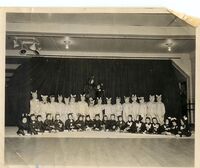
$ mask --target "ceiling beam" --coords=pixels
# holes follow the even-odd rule
[[[125,35],[138,36],[191,36],[195,36],[195,29],[191,27],[166,27],[138,26],[134,26],[112,25],[92,25],[74,24],[70,24],[48,23],[7,23],[6,26],[6,30],[7,34],[12,33],[12,34],[16,33],[20,33],[27,34],[25,33],[46,34],[63,34],[67,35],[69,34],[73,34],[102,35],[109,35],[114,36],[116,35],[121,36]]]
[[[18,50],[6,50],[6,58],[21,58],[40,57],[61,58],[92,58],[97,59],[95,58],[112,59],[179,59],[189,55],[186,53],[123,53],[105,52],[86,52],[78,51],[80,52],[74,51],[40,51],[41,56],[37,56],[33,55],[33,52],[29,51],[27,51],[27,55],[26,56],[22,55],[20,55]]]

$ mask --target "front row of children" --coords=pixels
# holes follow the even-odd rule
[[[76,131],[88,131],[92,130],[97,131],[108,131],[136,133],[151,134],[157,134],[174,135],[182,137],[183,136],[191,136],[191,133],[187,123],[187,117],[184,116],[180,121],[180,125],[176,118],[172,118],[168,117],[163,125],[159,125],[157,118],[153,118],[147,117],[145,118],[145,122],[142,122],[143,118],[139,114],[134,122],[131,115],[128,116],[128,121],[126,122],[124,121],[122,116],[118,116],[116,121],[115,115],[113,113],[108,120],[108,116],[104,115],[103,120],[101,120],[99,114],[96,114],[94,120],[91,120],[89,115],[85,116],[80,115],[76,121],[73,118],[72,112],[68,114],[68,119],[63,123],[60,118],[60,114],[56,114],[55,118],[54,120],[49,112],[46,116],[46,119],[43,123],[41,115],[35,116],[34,114],[28,115],[23,115],[19,123],[18,128],[17,135],[35,135],[39,133],[50,132]]]

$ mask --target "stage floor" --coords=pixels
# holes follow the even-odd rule
[[[158,136],[152,136],[140,135],[146,138],[139,137],[139,135],[133,134],[128,135],[123,133],[93,132],[74,132],[70,134],[65,131],[61,137],[60,133],[50,134],[36,136],[20,137],[15,135],[15,137],[7,132],[5,140],[5,165],[17,165],[20,167],[31,165],[36,168],[41,168],[49,165],[54,166],[69,167],[73,166],[78,167],[147,167],[194,167],[194,138],[172,138],[168,137],[162,138]],[[15,128],[6,128],[7,131]],[[96,139],[94,137],[96,133]],[[38,138],[31,138],[36,137]]]

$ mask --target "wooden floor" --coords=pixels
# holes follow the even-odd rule
[[[109,167],[141,167],[139,166],[148,167],[194,167],[194,139],[158,138],[63,138],[52,138],[54,137],[46,138],[35,138],[12,137],[8,138],[5,138],[5,165],[38,165],[34,167],[40,168],[48,165],[73,166]]]

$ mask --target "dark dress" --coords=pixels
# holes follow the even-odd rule
[[[98,131],[102,129],[102,122],[103,121],[94,119],[93,122],[93,129]]]
[[[108,121],[109,123],[109,131],[115,131],[117,128],[117,124],[116,120],[110,120]]]
[[[38,134],[37,129],[37,124],[36,120],[30,120],[30,134],[34,134],[34,135]]]
[[[92,130],[93,126],[93,122],[90,118],[90,120],[85,120],[85,126],[86,130],[87,128],[91,128]]]
[[[60,131],[58,132],[63,132],[64,130],[64,123],[59,119],[60,120],[55,120],[54,123],[55,130]]]
[[[153,129],[152,133],[155,134],[161,134],[161,127],[159,123],[154,124],[153,122],[152,127],[153,127],[152,131]]]
[[[85,128],[85,124],[83,120],[82,121],[80,120],[76,120],[75,124],[75,128],[80,131],[83,131]]]
[[[123,121],[117,121],[117,128],[120,130],[118,131],[123,131],[125,128],[126,123],[122,120]]]
[[[179,129],[179,134],[182,138],[182,136],[190,137],[191,136],[191,132],[187,124],[183,124],[185,125],[181,125]]]
[[[21,120],[18,124],[18,129],[17,134],[20,135],[20,134],[24,136],[25,135],[25,131],[28,133],[30,133],[30,128],[28,122],[24,123],[23,124]]]
[[[133,132],[134,128],[133,125],[134,127],[134,122],[132,121],[127,121],[125,124],[125,130],[128,132]]]
[[[102,123],[103,129],[105,130],[109,130],[109,120],[103,120]]]
[[[44,122],[44,127],[46,132],[47,131],[51,132],[54,128],[54,124],[53,120],[46,119]]]
[[[133,131],[133,133],[142,133],[144,129],[144,123],[140,121],[136,121],[132,126],[131,128]]]
[[[172,133],[170,134],[177,135],[178,134],[179,128],[177,124],[176,126],[172,126],[170,132]]]
[[[36,130],[39,132],[44,132],[45,131],[45,127],[43,121],[36,121]]]
[[[143,132],[147,134],[151,134],[153,131],[153,127],[151,123],[144,123],[142,131]]]
[[[72,120],[68,119],[67,119],[65,123],[65,129],[67,130],[71,130],[75,129],[75,123],[73,119]]]

